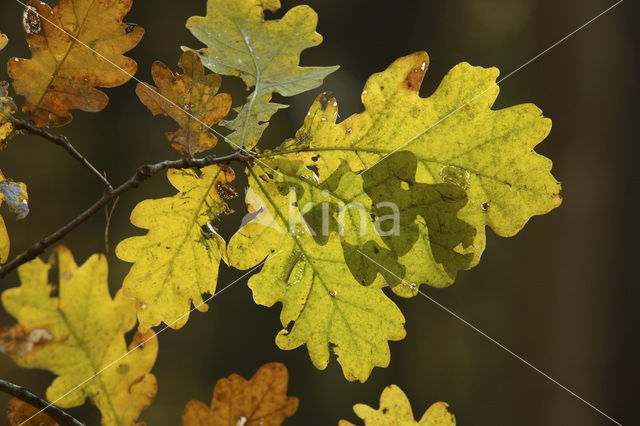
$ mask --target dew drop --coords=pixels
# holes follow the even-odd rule
[[[140,310],[146,310],[147,308],[147,304],[144,303],[140,305]]]
[[[306,262],[301,258],[294,266],[288,281],[287,285],[291,287],[299,283],[303,280],[306,268]],[[299,238],[299,235],[296,235],[296,238]]]
[[[332,297],[336,297],[337,295],[337,291],[333,290],[329,292],[329,295]]]
[[[440,175],[444,182],[455,184],[465,190],[469,188],[471,181],[470,177],[470,173],[466,170],[452,165],[447,165],[442,167],[440,171]]]
[[[72,273],[69,271],[65,271],[63,275],[64,279],[67,279],[68,280],[72,278]]]

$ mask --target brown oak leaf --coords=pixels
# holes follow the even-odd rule
[[[108,96],[95,87],[117,87],[127,82],[137,70],[136,62],[122,55],[138,44],[144,33],[143,29],[134,24],[127,24],[122,21],[132,6],[132,0],[60,0],[57,6],[52,9],[43,2],[30,1],[24,10],[23,22],[26,38],[32,53],[32,59],[11,58],[8,65],[8,72],[12,79],[15,91],[27,99],[22,111],[29,112],[35,125],[45,127],[51,122],[59,127],[73,120],[69,110],[78,109],[89,112],[99,112],[108,104]]]
[[[219,380],[215,385],[211,408],[198,401],[190,401],[186,406],[183,413],[183,426],[220,426],[224,425],[265,426],[279,426],[283,420],[293,415],[298,408],[298,398],[286,396],[288,381],[288,373],[286,367],[279,363],[269,363],[262,366],[249,381],[235,374]]]
[[[165,65],[157,60],[153,65],[152,70],[153,79],[158,88],[142,83],[138,84],[136,91],[140,99],[154,115],[166,115],[172,118],[179,124],[180,128],[177,132],[169,132],[167,136],[173,147],[183,155],[192,156],[197,153],[215,147],[218,138],[208,131],[210,127],[224,118],[229,112],[231,105],[231,96],[225,93],[217,94],[221,84],[221,77],[213,73],[205,75],[204,69],[200,59],[194,52],[188,51],[181,56],[178,64],[185,74],[175,74]]]
[[[9,410],[7,414],[9,421],[12,426],[22,425],[31,426],[58,426],[58,423],[53,420],[50,416],[27,403],[17,398],[13,398],[9,401],[8,406]]]

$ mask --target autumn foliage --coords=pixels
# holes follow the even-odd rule
[[[117,258],[132,264],[120,290],[112,297],[107,286],[107,259],[98,253],[79,266],[68,248],[59,245],[46,261],[34,256],[47,247],[37,247],[29,262],[16,258],[20,285],[3,291],[1,303],[17,324],[0,333],[0,349],[20,367],[45,369],[56,375],[45,397],[61,409],[78,406],[88,399],[100,409],[103,425],[133,425],[153,400],[159,384],[152,372],[159,345],[153,327],[183,328],[193,310],[205,311],[217,288],[220,263],[253,272],[248,284],[258,305],[279,306],[281,326],[274,341],[283,351],[305,346],[314,367],[324,370],[334,354],[347,380],[365,382],[376,367],[387,367],[393,358],[388,343],[406,338],[405,319],[394,299],[419,296],[421,286],[446,287],[454,283],[457,273],[477,265],[485,248],[486,226],[504,238],[517,234],[532,216],[544,214],[560,205],[560,185],[550,173],[552,162],[533,150],[550,132],[551,123],[532,103],[492,110],[498,94],[498,70],[461,63],[451,68],[431,97],[418,94],[430,60],[425,51],[398,58],[386,70],[371,75],[361,92],[364,111],[340,121],[335,97],[319,93],[299,130],[274,150],[257,147],[272,115],[287,105],[271,102],[274,94],[290,97],[317,88],[337,67],[299,66],[301,52],[323,41],[316,31],[317,15],[309,6],[296,6],[277,20],[266,20],[263,13],[281,8],[278,0],[208,0],[205,17],[191,17],[185,25],[204,47],[177,52],[179,72],[158,61],[151,65],[153,83],[139,82],[135,93],[152,114],[170,116],[178,126],[166,135],[182,160],[166,171],[173,195],[140,201],[131,214],[131,223],[145,232],[118,242]],[[103,90],[124,84],[134,76],[139,65],[124,55],[144,37],[142,27],[124,22],[133,0],[61,0],[53,7],[32,0],[24,9],[24,30],[32,57],[7,59],[16,103],[5,85],[0,86],[0,145],[24,131],[70,124],[73,110],[100,112],[110,100]],[[282,364],[263,365],[249,381],[234,374],[216,383],[211,406],[191,400],[182,415],[184,425],[278,425],[297,411],[298,399],[287,396],[288,372]],[[406,396],[396,385],[383,390],[379,410],[358,403],[353,409],[366,425],[456,425],[444,402],[434,403],[416,422]],[[0,203],[19,219],[29,213],[27,187],[0,174]],[[227,201],[244,194],[247,214],[240,228],[227,242],[218,232],[217,223],[232,213]],[[9,415],[12,424],[54,424],[44,413],[13,399]],[[102,208],[122,193],[167,167],[160,165],[141,167],[131,182],[105,189]],[[240,77],[250,93],[244,101],[219,92],[224,76]],[[9,266],[10,244],[4,220],[0,215],[0,262]],[[237,151],[226,160],[215,157],[215,146],[223,140]],[[233,183],[238,175],[245,174],[249,185],[245,194]],[[9,39],[0,33],[0,50]],[[360,211],[345,209],[345,205],[363,206]],[[21,122],[17,102],[29,124]],[[124,336],[129,331],[135,336],[128,344]]]

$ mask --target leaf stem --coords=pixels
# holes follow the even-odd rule
[[[66,412],[52,404],[32,393],[24,387],[0,379],[0,390],[19,399],[50,416],[54,420],[61,425],[70,426],[83,426],[83,424]]]
[[[213,155],[201,158],[194,158],[184,157],[178,160],[168,160],[157,163],[140,166],[132,177],[117,188],[107,192],[97,201],[85,211],[53,233],[43,238],[28,249],[0,268],[0,279],[10,272],[42,253],[49,247],[61,239],[78,226],[89,219],[112,200],[119,196],[127,190],[138,187],[140,183],[161,171],[168,169],[200,168],[215,164],[222,164],[237,161],[247,164],[252,158],[241,150],[234,153],[220,158]]]
[[[64,148],[73,158],[79,162],[94,175],[95,175],[104,187],[106,192],[110,192],[114,189],[105,176],[98,171],[86,158],[75,149],[65,135],[54,135],[41,128],[35,126],[24,120],[13,117],[9,117],[9,120],[17,130],[22,130],[30,134],[38,136]]]

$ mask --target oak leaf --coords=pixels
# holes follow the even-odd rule
[[[288,191],[288,183],[279,181],[277,176],[289,170],[299,170],[301,162],[272,163],[278,173],[271,175],[272,170],[263,170],[257,165],[249,170],[249,190],[245,199],[252,218],[229,240],[228,251],[230,264],[239,269],[249,269],[268,257],[261,271],[250,278],[249,283],[255,302],[269,307],[278,302],[282,303],[281,322],[284,329],[277,334],[276,343],[281,349],[292,349],[306,344],[313,364],[320,369],[326,368],[332,351],[336,355],[347,379],[365,381],[375,366],[386,367],[390,362],[389,340],[400,340],[405,337],[404,318],[397,306],[385,295],[378,280],[367,287],[355,280],[345,262],[339,236],[333,233],[320,245],[302,220],[296,220],[302,206]]]
[[[0,50],[2,50],[5,48],[9,41],[7,36],[1,32],[0,33]]]
[[[122,55],[139,43],[144,31],[134,24],[126,24],[122,20],[131,8],[132,0],[97,1],[85,0],[62,0],[52,9],[41,1],[30,1],[25,8],[23,22],[27,40],[32,53],[32,59],[11,58],[8,65],[8,72],[12,79],[15,91],[27,99],[22,111],[29,112],[35,125],[48,126],[50,122],[58,126],[68,123],[72,118],[69,110],[78,109],[89,112],[99,112],[108,104],[108,96],[95,87],[111,88],[124,84],[135,74],[137,67],[135,61]]]
[[[366,426],[455,426],[455,417],[447,409],[448,405],[443,402],[436,402],[428,408],[419,421],[415,421],[409,401],[403,391],[397,385],[391,385],[383,390],[380,400],[380,407],[378,410],[363,404],[355,404],[354,409],[355,413],[363,420]],[[341,420],[338,426],[354,426],[349,421]]]
[[[561,204],[560,185],[551,174],[551,161],[535,152],[533,148],[548,135],[552,124],[533,104],[523,104],[499,110],[491,109],[499,91],[496,81],[498,69],[474,67],[466,63],[459,64],[448,73],[434,93],[428,98],[421,98],[418,92],[429,63],[426,52],[418,52],[395,61],[388,69],[369,78],[362,93],[365,110],[337,123],[338,103],[321,95],[311,107],[304,124],[297,134],[297,141],[304,140],[304,147],[283,145],[282,156],[290,156],[292,151],[301,151],[298,155],[309,167],[316,168],[322,182],[346,160],[352,170],[368,174],[370,168],[379,162],[383,165],[389,155],[399,150],[412,152],[417,159],[415,182],[428,184],[451,183],[466,191],[468,201],[457,217],[476,228],[474,243],[468,250],[475,254],[470,266],[476,265],[485,246],[485,226],[489,226],[500,236],[511,236],[517,233],[532,216],[547,213]]]
[[[308,5],[298,6],[290,10],[279,20],[264,20],[264,11],[277,11],[280,7],[280,0],[208,0],[206,17],[193,16],[187,22],[187,27],[197,39],[204,43],[207,47],[198,51],[205,67],[219,74],[240,77],[247,86],[253,89],[245,105],[238,109],[238,116],[226,126],[234,131],[229,135],[229,142],[235,147],[251,148],[256,145],[273,114],[286,106],[270,102],[273,92],[286,96],[292,96],[318,87],[326,76],[339,67],[298,67],[301,51],[319,45],[323,39],[316,31],[317,15]]]
[[[288,375],[286,367],[279,363],[269,363],[260,367],[250,380],[246,380],[237,374],[233,374],[226,378],[221,379],[216,383],[210,408],[198,401],[192,400],[186,405],[182,417],[184,426],[224,426],[229,425],[260,426],[278,426],[287,418],[294,414],[298,406],[298,397],[287,397]]]
[[[8,406],[9,410],[7,414],[9,421],[12,426],[58,426],[58,423],[53,420],[50,416],[27,403],[17,398],[13,398],[9,401]]]
[[[8,178],[7,180],[0,169],[0,207],[4,201],[11,212],[15,215],[17,219],[24,219],[29,212],[27,188],[25,184],[20,182],[14,182]],[[10,245],[10,241],[3,217],[0,214],[0,264],[5,263],[9,255]]]
[[[320,184],[310,177],[312,171],[304,167],[296,170],[279,167],[274,178],[282,188],[295,188],[297,193],[297,202],[303,212],[304,219],[318,244],[323,244],[330,232],[339,233],[346,263],[357,282],[368,286],[380,275],[400,296],[412,296],[417,293],[418,283],[426,283],[435,287],[444,287],[452,284],[458,271],[468,267],[474,255],[467,253],[473,242],[476,229],[456,217],[467,202],[467,194],[462,188],[450,183],[425,184],[416,182],[417,158],[410,152],[404,151],[393,154],[364,174],[353,173],[346,162]],[[284,163],[276,158],[269,157],[272,153],[265,153],[262,162],[275,167]],[[292,155],[293,164],[303,164]]]
[[[143,332],[163,321],[172,328],[180,328],[187,322],[192,302],[201,312],[209,308],[203,301],[203,294],[215,294],[220,260],[226,261],[225,241],[218,234],[212,224],[219,215],[228,211],[227,200],[236,193],[229,185],[234,178],[233,169],[213,165],[202,169],[199,178],[193,170],[169,170],[167,175],[171,183],[179,192],[171,197],[142,201],[134,209],[131,215],[131,221],[135,226],[149,230],[146,235],[131,237],[121,242],[115,250],[120,259],[134,263],[123,283],[124,294],[136,300],[140,327]]]
[[[138,96],[154,115],[160,114],[169,116],[179,123],[180,128],[177,132],[167,133],[168,139],[172,142],[172,146],[182,154],[191,157],[197,153],[214,147],[218,139],[209,131],[210,127],[217,123],[228,114],[231,104],[231,97],[227,94],[217,94],[221,83],[221,77],[216,74],[205,74],[200,58],[194,52],[186,51],[180,58],[179,65],[183,70],[185,74],[173,74],[165,64],[156,61],[151,69],[156,88],[143,83],[139,83],[136,90]]]
[[[142,410],[150,404],[156,393],[156,379],[150,372],[157,356],[157,341],[152,331],[145,334],[137,334],[127,350],[124,334],[133,328],[136,322],[135,302],[126,297],[120,290],[112,300],[109,294],[107,279],[107,262],[105,256],[93,255],[81,266],[77,266],[70,252],[64,247],[58,247],[56,251],[59,274],[59,297],[53,297],[54,286],[49,283],[49,274],[54,265],[53,257],[48,264],[37,258],[17,269],[22,285],[2,292],[2,302],[7,312],[20,322],[0,336],[0,349],[22,367],[46,369],[58,376],[48,388],[46,394],[48,400],[63,408],[79,406],[88,398],[101,410],[103,425],[132,425]]]

